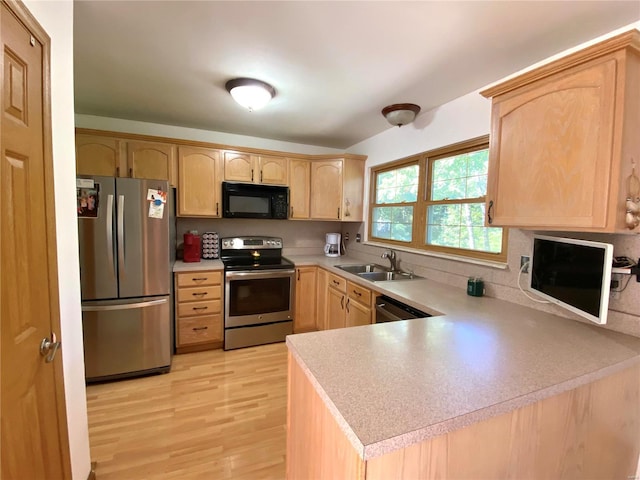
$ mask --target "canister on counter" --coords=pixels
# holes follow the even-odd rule
[[[479,297],[484,295],[484,283],[481,277],[471,277],[468,279],[467,290],[467,295]]]

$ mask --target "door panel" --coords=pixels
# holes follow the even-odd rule
[[[97,218],[78,217],[79,250],[81,270],[81,288],[83,300],[92,300],[117,298],[118,294],[116,256],[116,234],[114,216],[116,205],[115,179],[111,177],[92,177],[94,188],[98,189],[97,202]]]
[[[2,265],[0,281],[0,389],[2,393],[0,439],[3,448],[0,463],[0,477],[7,479],[20,478],[71,478],[62,371],[62,352],[58,351],[49,364],[39,352],[40,342],[55,332],[59,335],[59,319],[52,161],[49,98],[43,89],[48,83],[48,37],[20,3],[0,3],[0,64],[3,70],[0,80],[0,133],[0,260]],[[29,29],[13,14],[15,10],[28,25]]]
[[[116,182],[117,203],[116,224],[118,243],[118,261],[119,293],[120,298],[129,298],[169,294],[169,227],[169,204],[165,205],[162,219],[149,217],[150,203],[147,199],[149,189],[167,191],[168,185],[165,181],[119,178]]]

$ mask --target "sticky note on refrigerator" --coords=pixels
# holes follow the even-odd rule
[[[155,189],[148,189],[147,198],[147,200],[156,203],[160,202],[164,204],[167,200],[167,192]]]
[[[165,204],[164,203],[156,204],[156,202],[150,202],[149,207],[149,211],[148,216],[151,218],[155,218],[162,219],[163,217]]]

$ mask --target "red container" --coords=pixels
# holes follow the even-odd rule
[[[184,251],[183,262],[201,262],[201,237],[198,235],[190,233],[184,233]]]

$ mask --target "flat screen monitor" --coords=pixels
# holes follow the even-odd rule
[[[558,305],[599,324],[605,324],[607,319],[613,254],[613,245],[599,242],[538,235],[534,235],[533,251],[531,261],[529,290],[534,293]]]

